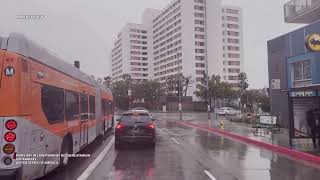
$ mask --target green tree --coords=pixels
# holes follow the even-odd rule
[[[127,109],[128,107],[128,98],[127,91],[129,87],[128,85],[129,84],[124,81],[117,81],[112,83],[110,88],[111,88],[114,98],[115,105],[121,109]]]
[[[202,86],[199,86],[199,89],[194,92],[196,96],[201,98],[202,99],[206,101],[207,99],[209,102],[210,108],[212,111],[212,102],[215,107],[216,101],[216,100],[222,97],[222,86],[220,80],[220,76],[214,75],[212,77],[208,77],[208,80],[209,90],[207,94],[207,88]]]
[[[239,85],[240,101],[242,106],[241,107],[241,108],[245,105],[246,101],[245,92],[249,86],[249,85],[246,73],[242,72],[239,75]]]
[[[158,107],[159,100],[162,95],[164,95],[164,89],[162,88],[160,83],[154,80],[148,80],[150,81],[145,81],[138,83],[137,83],[133,86],[132,87],[132,94],[135,99],[139,99],[140,100],[144,99],[144,102],[147,108],[150,108],[152,104],[154,104]]]
[[[230,106],[231,105],[231,101],[232,101],[238,98],[239,96],[239,94],[237,90],[230,84],[226,82],[221,82],[221,89],[220,87],[221,93],[221,99],[226,100],[227,102],[227,106]]]

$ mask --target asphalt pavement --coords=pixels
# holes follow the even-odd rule
[[[46,180],[76,180],[86,176],[88,180],[197,180],[237,180],[320,180],[320,166],[309,165],[293,159],[285,157],[279,154],[250,145],[230,140],[220,136],[194,128],[183,126],[176,123],[179,113],[157,113],[153,115],[157,120],[157,141],[155,149],[145,146],[127,146],[119,150],[115,150],[113,145],[108,149],[113,143],[113,134],[110,132],[106,138],[100,138],[92,144],[81,153],[90,153],[92,157],[73,160],[67,169],[56,171],[42,178]],[[193,121],[205,119],[206,114],[200,114],[190,113],[184,115],[184,120],[192,119]]]

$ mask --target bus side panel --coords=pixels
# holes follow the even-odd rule
[[[3,66],[4,71],[1,79],[0,98],[1,99],[0,104],[0,116],[13,116],[22,115],[21,112],[21,105],[20,107],[21,101],[21,70],[20,63],[18,60],[18,55],[9,52],[5,52]]]
[[[1,87],[1,82],[2,76],[3,72],[2,74],[3,70],[4,56],[5,51],[0,49],[0,73],[1,71],[0,76],[0,89]]]

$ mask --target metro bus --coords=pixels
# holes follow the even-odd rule
[[[64,167],[67,165],[70,159],[66,157],[57,156],[49,157],[41,154],[73,154],[77,153],[93,141],[99,136],[104,134],[114,126],[113,99],[111,91],[72,65],[67,63],[40,46],[18,33],[11,33],[7,38],[0,37],[0,87],[0,179],[21,179],[26,180],[38,178],[43,176],[59,166]],[[22,155],[29,156],[38,155],[36,162],[57,162],[48,164],[44,163],[26,164],[16,159]]]

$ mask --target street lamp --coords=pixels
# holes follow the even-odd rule
[[[182,105],[181,90],[181,70],[180,66],[179,53],[177,53],[178,64],[179,74],[179,78],[178,89],[179,105],[179,112],[180,120],[182,120]]]
[[[205,5],[204,11],[205,25],[204,23],[205,27],[205,48],[206,46],[205,52],[206,68],[206,82],[207,98],[207,107],[208,115],[208,119],[212,119],[210,117],[210,106],[209,102],[210,104],[209,97],[209,79],[208,74],[209,76],[208,63],[208,53],[207,55],[208,50],[207,35],[207,2],[206,0],[204,1]]]

